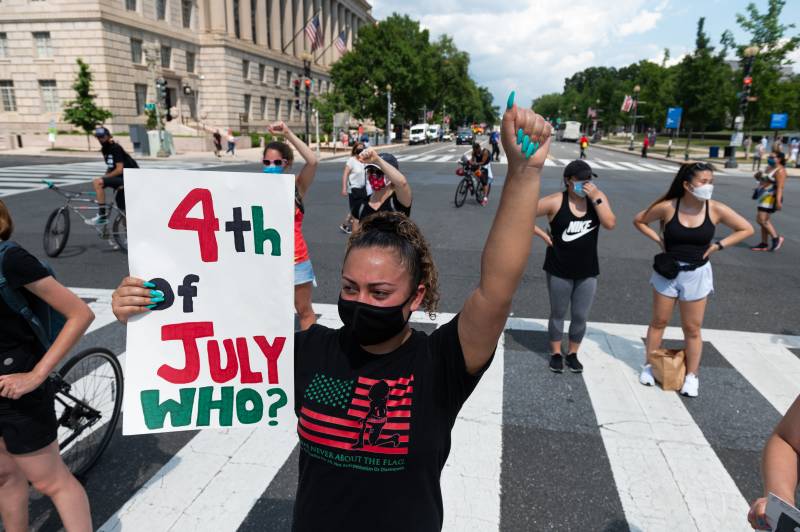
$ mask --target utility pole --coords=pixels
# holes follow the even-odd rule
[[[638,95],[640,91],[640,86],[637,84],[633,89],[633,102],[632,109],[633,113],[631,127],[631,131],[630,144],[628,148],[630,151],[634,151],[635,128],[636,118],[638,110]]]
[[[391,129],[392,109],[392,105],[391,92],[392,88],[391,84],[387,84],[386,88],[387,92],[387,113],[386,136],[386,145],[391,144]]]
[[[150,41],[144,44],[143,49],[152,86],[155,92],[155,107],[159,144],[159,148],[157,154],[158,157],[166,157],[170,155],[165,148],[164,143],[164,133],[161,118],[162,91],[166,91],[166,81],[162,78],[157,78],[157,65],[160,59],[161,47],[159,41]]]
[[[310,122],[309,103],[311,84],[311,63],[314,57],[310,54],[306,53],[302,57],[304,69],[305,99],[305,139],[307,144],[310,145]]]
[[[759,50],[757,46],[749,46],[744,51],[743,88],[739,98],[740,108],[740,113],[734,120],[734,132],[731,138],[729,153],[731,154],[725,164],[725,168],[737,168],[738,164],[736,160],[736,147],[742,144],[743,126],[752,84],[752,78],[750,74],[752,67],[753,61]]]

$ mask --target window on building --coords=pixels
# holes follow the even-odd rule
[[[249,77],[250,71],[250,61],[248,60],[243,60],[242,65],[242,76],[244,80],[248,80],[250,76]]]
[[[39,84],[42,104],[42,112],[59,112],[59,103],[56,88],[56,80],[39,80]]]
[[[245,116],[249,119],[251,115],[251,102],[252,98],[250,94],[245,94],[244,97],[244,112]]]
[[[251,14],[250,18],[251,24],[251,36],[254,43],[256,40],[256,23],[257,19],[256,14],[257,9],[256,8],[257,0],[250,0],[250,6]]]
[[[287,88],[291,89],[292,87],[292,73],[289,69],[288,71],[287,69],[286,74]]]
[[[0,80],[0,99],[2,103],[3,110],[9,112],[15,112],[17,109],[14,88],[13,80]]]
[[[293,100],[289,99],[288,101],[287,99],[287,121],[291,122],[293,120],[293,116],[294,106]]]
[[[259,81],[262,82],[266,82],[265,75],[266,77],[266,66],[263,64],[259,64]]]
[[[7,34],[4,32],[0,32],[0,58],[7,57],[9,55],[8,51],[8,47]]]
[[[50,32],[33,32],[33,38],[34,38],[37,56],[41,58],[52,57],[52,50]]]
[[[274,120],[277,121],[281,120],[281,107],[280,103],[281,103],[279,98],[275,98],[274,101],[274,109],[273,107]]]
[[[193,73],[195,72],[195,68],[196,56],[194,52],[186,51],[186,68],[187,72]]]
[[[157,20],[166,20],[167,0],[156,0],[156,16]]]
[[[135,84],[134,87],[135,95],[136,115],[138,116],[144,114],[144,107],[146,103],[147,93],[147,84]]]
[[[160,50],[161,52],[161,66],[164,68],[171,68],[171,63],[172,49],[170,46],[166,46],[162,45]]]
[[[181,6],[182,10],[182,23],[184,28],[191,28],[191,22],[193,7],[193,0],[182,0]]]
[[[260,113],[259,118],[263,120],[267,120],[268,119],[267,108],[267,97],[265,96],[261,96],[260,99]]]
[[[241,38],[240,25],[239,8],[240,0],[233,0],[233,6],[234,28],[235,38]]]
[[[279,87],[280,70],[276,68],[273,68],[273,75],[274,85]]]
[[[136,11],[137,9],[137,0],[125,0],[125,4],[126,10],[131,11]]]
[[[143,56],[143,41],[139,39],[131,38],[130,42],[131,44],[131,59],[134,64],[142,64]]]

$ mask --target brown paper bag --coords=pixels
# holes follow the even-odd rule
[[[649,353],[647,357],[647,361],[652,367],[653,378],[661,384],[663,390],[668,391],[677,391],[682,388],[686,373],[685,358],[685,352],[681,349],[666,349],[662,348]]]

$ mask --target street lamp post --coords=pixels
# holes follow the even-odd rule
[[[309,109],[310,101],[309,103],[311,83],[311,64],[313,60],[313,56],[306,52],[301,57],[303,62],[305,81],[304,79],[305,91],[305,100],[304,104],[305,114],[305,139],[307,144],[310,145],[310,116]]]
[[[386,143],[387,145],[391,143],[391,129],[392,107],[391,92],[392,88],[391,84],[386,84],[387,98],[387,113],[386,136]]]
[[[725,164],[725,168],[737,168],[738,164],[736,160],[736,147],[741,144],[742,139],[745,114],[750,96],[752,81],[750,74],[752,67],[753,61],[759,50],[758,46],[748,46],[743,52],[744,57],[743,82],[743,88],[740,94],[740,113],[734,120],[734,132],[731,138],[729,149],[729,157]]]
[[[165,157],[169,156],[169,152],[165,149],[164,140],[164,135],[160,109],[162,99],[160,95],[162,88],[162,81],[165,88],[167,83],[161,78],[157,78],[157,65],[160,58],[161,46],[158,41],[149,41],[143,46],[143,50],[147,67],[151,80],[151,86],[155,92],[155,107],[156,119],[159,142],[159,147],[157,153],[157,157]]]
[[[640,87],[638,84],[633,87],[633,102],[632,106],[633,114],[632,118],[631,131],[630,144],[628,148],[630,151],[634,151],[635,127],[638,108],[638,95],[640,91]]]

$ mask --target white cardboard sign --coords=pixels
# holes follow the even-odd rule
[[[138,169],[125,171],[129,265],[131,275],[155,283],[166,299],[151,311],[129,320],[127,333],[123,435],[208,428],[247,426],[275,426],[293,422],[294,282],[294,176],[245,173]]]

